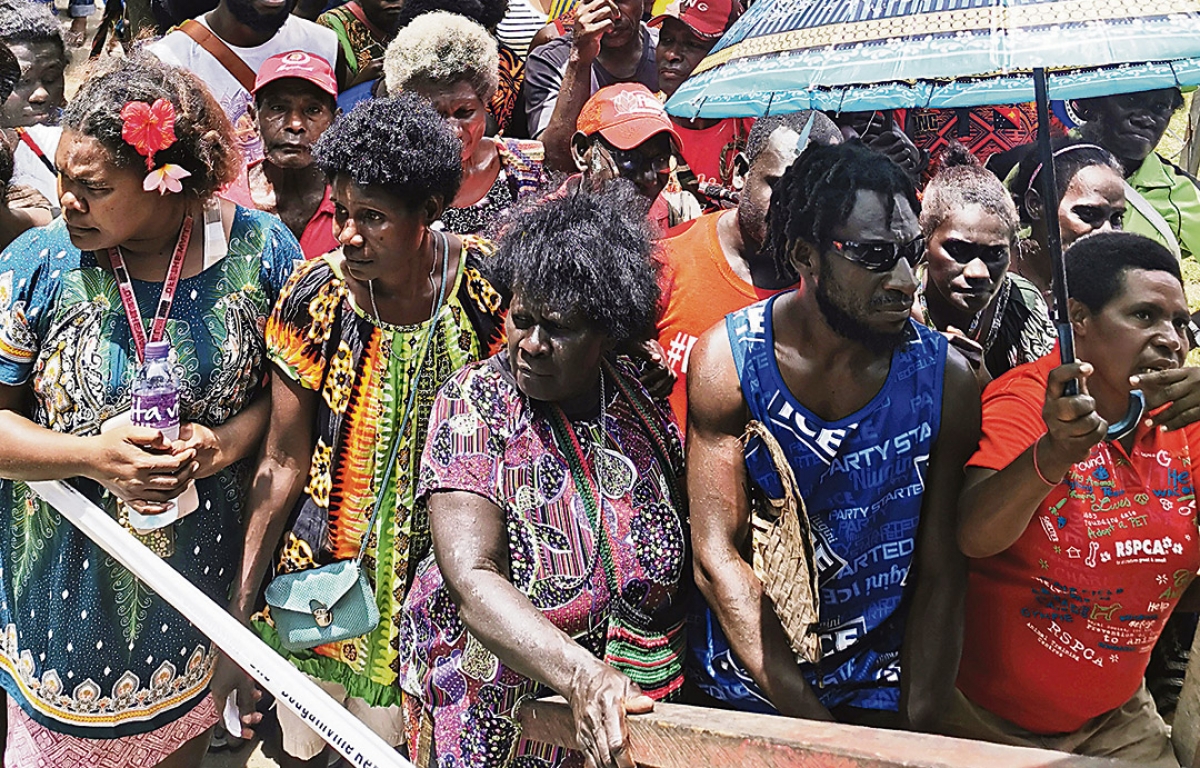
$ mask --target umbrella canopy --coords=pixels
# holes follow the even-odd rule
[[[666,105],[669,112],[682,117],[734,117],[805,110],[859,111],[905,107],[951,108],[1033,101],[1032,68],[1045,68],[1051,97],[1064,100],[1200,83],[1200,0],[759,0],[740,18]]]

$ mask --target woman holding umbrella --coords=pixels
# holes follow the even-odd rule
[[[1188,313],[1177,259],[1161,245],[1138,235],[1109,232],[1079,240],[1067,253],[1069,315],[1079,361],[1060,366],[1057,350],[994,381],[984,394],[981,448],[968,463],[960,505],[959,545],[970,560],[964,643],[956,698],[943,726],[949,735],[1128,760],[1149,766],[1177,767],[1167,731],[1143,682],[1150,651],[1200,566],[1190,456],[1200,448],[1200,369],[1182,367],[1189,348]],[[1132,386],[1144,391],[1149,417],[1123,438],[1105,439],[1109,424],[1122,418]],[[1079,395],[1068,392],[1072,382],[1079,381]]]

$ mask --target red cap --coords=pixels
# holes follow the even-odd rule
[[[682,147],[682,142],[662,104],[646,86],[639,83],[619,83],[598,89],[584,105],[577,122],[577,129],[587,135],[599,134],[608,142],[618,149],[625,150],[633,149],[659,133],[668,133],[677,148]]]
[[[700,37],[709,40],[718,40],[740,16],[744,10],[739,0],[671,0],[661,15],[655,17],[649,22],[649,26],[660,26],[666,18],[677,18]]]
[[[302,51],[292,51],[275,55],[265,61],[259,71],[253,91],[255,94],[269,83],[286,78],[295,78],[307,81],[315,85],[321,90],[336,98],[338,94],[338,86],[332,67],[325,59]]]

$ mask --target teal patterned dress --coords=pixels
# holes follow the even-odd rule
[[[0,683],[31,718],[54,731],[93,739],[116,738],[151,731],[186,714],[205,696],[216,654],[210,642],[184,618],[19,482],[0,480]],[[49,429],[84,436],[97,434],[101,422],[129,407],[129,385],[138,361],[114,276],[98,265],[94,254],[73,247],[61,217],[46,227],[26,232],[0,255],[0,384],[32,387],[31,419]],[[179,284],[165,334],[177,353],[176,371],[182,381],[181,418],[212,427],[224,422],[247,406],[263,387],[265,350],[260,328],[301,251],[291,232],[276,218],[238,207],[225,259]],[[197,483],[200,508],[174,525],[143,537],[144,542],[210,597],[224,605],[242,546],[240,521],[248,469],[245,460]],[[162,283],[132,282],[144,323],[153,318]],[[77,479],[72,484],[120,520],[114,497],[92,481]]]

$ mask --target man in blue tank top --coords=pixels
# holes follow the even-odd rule
[[[956,504],[965,464],[978,442],[981,399],[970,367],[942,336],[909,319],[917,284],[915,269],[924,255],[915,189],[901,167],[855,142],[843,146],[810,146],[777,183],[770,207],[770,238],[777,262],[800,273],[800,287],[731,314],[697,342],[688,379],[688,478],[696,579],[707,605],[697,612],[690,631],[694,677],[704,692],[741,709],[869,725],[929,729],[951,694],[960,653],[965,567],[956,544]],[[751,488],[775,499],[782,496],[781,480],[758,437],[742,443],[748,422],[763,423],[780,445],[807,506],[817,576],[819,656],[813,664],[799,660],[751,562]]]

